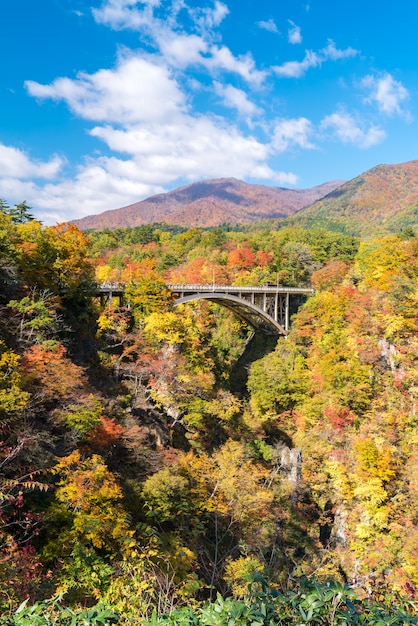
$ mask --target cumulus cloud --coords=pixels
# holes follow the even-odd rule
[[[378,77],[370,75],[363,78],[361,85],[369,90],[369,95],[365,100],[370,103],[376,103],[379,111],[389,116],[397,115],[405,117],[409,117],[408,111],[404,110],[402,105],[409,97],[409,91],[403,86],[401,82],[395,80],[388,72],[383,75]]]
[[[92,13],[96,22],[104,24],[116,30],[125,29],[137,30],[146,29],[151,33],[156,29],[162,27],[163,23],[174,29],[180,29],[178,14],[182,11],[186,11],[192,21],[195,30],[210,36],[214,28],[220,25],[229,12],[228,6],[219,0],[215,0],[212,7],[191,7],[183,0],[170,0],[163,3],[159,0],[104,0],[101,8],[92,8]]]
[[[349,143],[364,149],[371,147],[380,143],[385,139],[386,135],[385,131],[379,127],[373,126],[365,129],[357,122],[353,116],[345,112],[337,112],[325,117],[321,123],[321,128],[325,131],[331,131],[334,138],[344,143]]]
[[[127,29],[136,31],[144,45],[139,52],[121,50],[114,67],[101,69],[92,73],[82,72],[71,78],[62,76],[47,84],[28,79],[25,84],[28,93],[34,98],[65,103],[75,116],[85,120],[86,131],[96,140],[98,148],[94,157],[84,157],[71,172],[57,156],[43,163],[35,161],[19,150],[0,146],[0,197],[21,199],[25,197],[42,209],[41,218],[48,223],[71,219],[126,205],[195,179],[229,176],[244,179],[263,180],[284,186],[297,184],[297,175],[288,171],[274,171],[269,161],[289,150],[313,150],[314,125],[307,117],[282,118],[271,121],[254,98],[272,73],[271,69],[259,69],[251,53],[237,55],[221,41],[218,26],[228,17],[228,7],[220,0],[210,0],[200,4],[190,0],[103,0],[101,7],[92,10],[95,20],[116,30]],[[324,48],[316,52],[307,50],[302,61],[290,61],[272,69],[278,76],[297,77],[329,60],[334,62],[358,53],[350,47],[340,51],[330,39]],[[365,147],[381,140],[383,131],[377,128],[363,130],[346,116],[335,114],[323,120],[321,129],[344,141]],[[224,106],[237,112],[232,120],[212,113],[201,106],[205,96],[217,95]],[[295,44],[302,41],[299,27],[290,21],[289,42]],[[274,33],[278,32],[273,20],[258,23],[259,27]],[[263,117],[263,124],[252,125],[254,119]]]
[[[58,173],[64,162],[61,157],[55,156],[50,161],[44,162],[33,160],[23,151],[11,146],[0,144],[0,178],[19,178],[23,179],[32,178],[53,179]]]
[[[298,147],[304,149],[312,149],[314,147],[309,138],[313,133],[313,126],[310,120],[301,116],[300,118],[290,119],[282,119],[277,121],[274,130],[272,144],[272,148],[277,152],[283,152],[292,147]]]
[[[134,165],[143,180],[151,183],[157,180],[164,184],[170,183],[180,178],[192,180],[202,177],[220,177],[226,174],[240,178],[251,176],[256,168],[264,168],[263,178],[276,180],[276,174],[266,165],[269,154],[269,146],[251,136],[245,136],[234,126],[201,116],[197,117],[186,116],[175,124],[137,126],[124,129],[116,129],[110,126],[94,128],[91,132],[107,144],[111,150],[130,155]]]
[[[47,86],[33,81],[26,81],[25,86],[32,96],[42,99],[48,98],[65,101],[72,111],[84,119],[122,123],[129,123],[141,121],[156,122],[161,121],[185,107],[185,97],[167,68],[153,60],[134,56],[121,59],[114,70],[103,69],[93,74],[80,73],[76,79],[58,78]]]
[[[249,83],[256,85],[260,85],[264,80],[267,74],[267,71],[257,70],[255,62],[251,54],[249,53],[235,57],[225,45],[221,47],[213,47],[211,50],[211,56],[201,62],[208,68],[214,70],[218,69],[237,74]]]
[[[204,57],[209,52],[209,46],[202,38],[196,35],[175,35],[169,31],[166,33],[160,33],[159,38],[159,46],[161,55],[169,66],[181,69],[185,69],[190,66],[199,65]]]
[[[350,58],[358,55],[359,51],[351,47],[343,49],[338,49],[335,44],[333,40],[329,39],[326,46],[320,50],[320,55],[323,61],[330,60],[336,61],[341,59]]]
[[[93,14],[97,22],[105,24],[116,30],[125,28],[140,31],[152,41],[157,53],[164,59],[164,63],[173,67],[184,69],[195,66],[201,66],[214,73],[223,71],[235,73],[248,82],[258,85],[262,83],[267,75],[266,71],[259,71],[251,54],[234,56],[230,49],[216,42],[218,37],[216,29],[229,12],[227,6],[218,0],[210,7],[191,8],[184,0],[172,0],[162,7],[159,2],[144,0],[107,0],[100,9],[94,9]],[[191,28],[188,33],[176,18],[180,10],[186,11],[191,21]]]
[[[200,178],[222,177],[226,174],[240,179],[251,178],[273,181],[280,185],[296,185],[297,176],[290,172],[274,171],[266,164],[271,148],[252,137],[243,136],[237,128],[218,124],[206,118],[194,119],[186,116],[181,125],[133,126],[122,130],[107,126],[98,126],[91,131],[93,135],[102,140],[114,151],[128,154],[126,159],[114,156],[89,159],[79,167],[75,176],[43,185],[34,182],[8,178],[0,178],[0,197],[21,199],[30,197],[30,204],[43,208],[36,213],[43,222],[51,224],[101,212],[126,205],[165,191],[179,181],[193,181]]]
[[[0,197],[13,198],[19,201],[24,198],[30,199],[30,204],[37,207],[36,214],[37,218],[47,224],[53,224],[101,212],[111,208],[115,208],[126,205],[132,202],[165,191],[161,184],[147,184],[127,176],[113,174],[109,171],[108,164],[100,159],[83,165],[74,177],[53,183],[42,185],[38,184],[33,181],[24,181],[16,179],[0,179]]]
[[[242,90],[230,85],[224,85],[218,82],[214,82],[214,88],[216,93],[222,100],[225,106],[236,110],[240,115],[249,120],[256,115],[260,115],[263,111],[259,107],[249,100],[248,95]]]
[[[320,66],[323,63],[329,60],[335,61],[346,58],[352,57],[358,55],[359,51],[353,48],[349,47],[345,49],[340,49],[336,48],[335,44],[332,40],[328,40],[327,46],[323,48],[317,53],[309,50],[305,51],[305,55],[303,61],[288,61],[279,66],[275,66],[272,68],[275,74],[280,77],[289,78],[298,78],[304,75],[308,69]]]
[[[171,31],[160,31],[156,36],[160,53],[165,63],[174,68],[184,70],[193,66],[205,69],[211,74],[229,73],[237,75],[250,84],[258,86],[263,83],[267,75],[266,70],[258,70],[254,59],[250,53],[234,56],[228,47],[213,44],[196,35],[178,34]]]
[[[280,185],[296,183],[296,176],[290,172],[273,171],[267,163],[271,154],[270,140],[263,141],[241,131],[236,124],[215,116],[193,113],[186,101],[186,97],[179,82],[158,58],[129,55],[124,54],[113,69],[104,69],[92,74],[80,73],[75,79],[59,78],[47,85],[27,80],[26,87],[31,95],[38,98],[64,101],[75,114],[84,119],[97,123],[88,132],[102,143],[112,155],[86,159],[79,167],[73,178],[31,188],[31,200],[44,207],[44,221],[72,219],[87,213],[91,214],[131,203],[160,192],[179,181],[210,177],[233,176],[240,178],[255,178],[273,181]],[[249,118],[261,112],[244,91],[233,86],[215,82],[215,90],[227,106],[235,108],[240,114]],[[225,63],[236,63],[225,48]],[[244,74],[247,63],[251,69],[251,59],[242,59]],[[71,214],[65,212],[69,205],[67,198],[71,198]],[[47,220],[48,211],[52,211]]]
[[[289,43],[294,44],[300,44],[302,41],[301,31],[300,27],[295,24],[290,20],[289,21],[289,22],[291,26],[288,31],[288,39]]]

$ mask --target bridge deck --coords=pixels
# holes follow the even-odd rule
[[[312,288],[290,287],[277,285],[249,286],[238,286],[211,284],[202,285],[200,284],[167,284],[166,286],[173,292],[177,293],[180,292],[212,292],[239,293],[268,293],[272,294],[276,293],[303,294],[309,295],[316,291]]]
[[[219,292],[218,293],[274,293],[304,294],[309,295],[316,291],[312,288],[290,287],[266,285],[260,286],[238,286],[211,284],[201,285],[203,284],[175,284],[167,283],[166,287],[175,293],[183,292],[192,293]],[[116,296],[123,295],[126,285],[125,283],[104,283],[97,286],[97,295],[104,294],[112,294]]]

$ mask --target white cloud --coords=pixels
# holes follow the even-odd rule
[[[294,186],[298,183],[299,177],[293,173],[289,172],[277,172],[275,179],[276,183],[281,186]],[[258,176],[255,171],[255,176],[258,178],[269,178],[266,176]]]
[[[288,31],[288,39],[289,43],[294,44],[300,44],[302,41],[301,31],[300,27],[295,24],[290,20],[289,21],[289,22],[291,26]]]
[[[280,77],[293,78],[298,78],[304,75],[308,69],[315,67],[321,64],[321,58],[316,53],[306,50],[304,59],[301,61],[288,61],[279,66],[275,66],[272,68],[275,74],[276,74]]]
[[[250,136],[243,135],[238,128],[202,116],[198,117],[185,116],[174,124],[135,126],[121,130],[110,126],[93,128],[92,134],[105,142],[111,150],[130,155],[142,180],[149,182],[159,181],[165,185],[181,178],[194,179],[202,177],[218,177],[226,174],[239,178],[251,176],[254,169],[260,166],[266,167],[266,177],[276,177],[273,171],[267,169],[266,164],[269,154],[269,146]],[[112,173],[114,173],[115,162],[112,163]],[[106,167],[110,167],[109,160]]]
[[[195,25],[199,28],[200,32],[209,33],[222,22],[229,12],[228,6],[218,0],[215,0],[213,9],[207,7],[203,8],[189,9],[189,13],[194,21]]]
[[[250,101],[246,93],[242,90],[230,85],[224,85],[218,82],[214,82],[214,87],[216,94],[220,96],[225,106],[237,110],[240,115],[250,120],[253,116],[261,114],[262,110],[256,105]]]
[[[212,73],[223,72],[235,73],[248,82],[258,85],[262,83],[266,76],[266,72],[257,70],[254,60],[249,53],[235,57],[229,48],[216,42],[217,36],[216,29],[229,12],[228,6],[218,0],[214,1],[212,8],[208,7],[191,8],[184,0],[171,0],[161,7],[159,2],[146,0],[107,0],[100,9],[93,10],[93,14],[97,22],[105,24],[117,30],[124,28],[140,31],[152,42],[156,49],[156,54],[161,55],[165,64],[182,70],[195,66],[203,67]],[[185,32],[182,24],[177,21],[177,15],[180,9],[187,12],[191,20],[191,32]],[[136,8],[139,4],[144,5],[141,9]]]
[[[185,104],[185,96],[178,83],[167,69],[152,59],[131,56],[122,58],[113,70],[102,70],[90,75],[82,73],[76,79],[58,78],[48,86],[29,81],[25,84],[30,94],[36,97],[63,100],[79,117],[99,123],[89,131],[92,136],[103,142],[111,152],[128,155],[126,159],[110,156],[88,159],[80,166],[73,179],[64,179],[53,184],[24,186],[20,180],[0,181],[0,193],[7,197],[31,197],[31,202],[43,208],[41,218],[48,222],[66,220],[126,205],[162,191],[164,187],[180,181],[229,175],[239,178],[255,177],[283,184],[295,184],[296,176],[288,172],[275,172],[267,164],[272,151],[270,144],[240,131],[239,127],[222,119],[191,113]],[[259,109],[249,100],[245,92],[234,87],[217,83],[216,89],[226,103],[249,117],[258,113]],[[16,155],[21,157],[20,162],[8,172],[9,176],[35,175],[34,166],[16,151]],[[57,159],[36,165],[36,176],[57,172],[60,163]],[[250,59],[242,59],[243,67],[251,67]],[[8,153],[4,161],[12,162]],[[226,64],[231,59],[226,51]]]
[[[305,58],[301,61],[288,61],[279,66],[274,66],[272,69],[277,76],[288,78],[298,78],[304,75],[308,69],[319,66],[324,62],[330,60],[334,61],[355,56],[360,52],[350,47],[343,50],[336,48],[335,43],[331,40],[329,40],[326,46],[317,53],[309,50],[305,51]]]
[[[91,131],[92,135],[102,140],[114,151],[127,154],[129,158],[103,157],[86,160],[73,178],[64,179],[55,183],[48,183],[43,186],[14,178],[0,178],[0,197],[19,200],[30,197],[30,204],[38,207],[36,214],[43,221],[48,224],[74,219],[127,205],[166,190],[181,181],[217,177],[232,176],[242,179],[250,178],[276,182],[280,185],[296,185],[297,179],[294,173],[274,171],[267,164],[271,147],[250,136],[245,136],[236,128],[204,117],[194,118],[186,115],[175,124],[162,124],[129,126],[122,130],[107,126],[98,126]]]
[[[167,63],[173,67],[184,69],[190,66],[201,64],[209,51],[209,45],[200,37],[196,35],[190,35],[184,34],[176,35],[171,32],[161,33],[159,39],[159,46],[161,54]]]
[[[267,76],[267,72],[257,69],[254,59],[250,53],[235,57],[228,47],[213,44],[196,35],[180,34],[165,30],[161,30],[156,35],[159,51],[166,63],[175,68],[185,70],[192,66],[204,68],[212,74],[217,74],[224,72],[238,75],[248,83],[256,86],[261,85]]]
[[[33,81],[26,81],[25,86],[32,96],[43,99],[49,98],[65,101],[72,111],[84,119],[122,123],[129,123],[141,121],[154,122],[162,121],[185,107],[185,98],[167,68],[153,61],[138,57],[131,57],[126,59],[121,59],[115,70],[102,69],[93,74],[80,73],[76,79],[58,78],[49,85],[43,85]]]
[[[362,86],[369,89],[370,93],[366,101],[376,103],[379,111],[389,116],[398,115],[409,118],[409,113],[403,109],[401,105],[409,98],[409,91],[403,86],[401,82],[395,80],[392,75],[386,73],[382,76],[376,77],[369,75],[363,78],[362,82]]]
[[[321,128],[326,131],[331,130],[335,138],[344,143],[349,143],[361,148],[365,149],[380,143],[385,139],[386,135],[384,130],[375,126],[370,127],[365,129],[357,123],[353,116],[345,112],[337,112],[325,117],[321,123]]]
[[[353,57],[358,55],[359,51],[351,47],[344,49],[338,49],[335,44],[333,40],[329,39],[326,47],[320,50],[320,55],[324,61],[329,60],[337,61],[336,60]]]
[[[136,30],[147,29],[151,32],[165,25],[174,30],[180,28],[177,18],[180,11],[187,11],[193,23],[194,29],[206,36],[210,36],[214,28],[220,25],[229,12],[228,6],[219,0],[214,0],[212,7],[191,7],[183,0],[170,0],[163,3],[159,0],[104,0],[100,9],[92,9],[93,16],[96,22],[104,24],[116,30],[127,29]],[[156,14],[156,8],[158,12],[158,18]]]
[[[153,18],[153,8],[159,6],[160,0],[105,0],[101,8],[97,9],[93,8],[92,11],[93,16],[97,23],[101,23],[109,26],[115,30],[120,30],[126,28],[137,30],[148,25]],[[137,5],[144,6],[141,10],[137,9]]]
[[[257,70],[254,59],[250,53],[236,57],[231,52],[225,45],[221,47],[211,47],[211,56],[206,59],[202,59],[202,62],[208,69],[213,70],[221,69],[227,72],[236,73],[249,83],[256,85],[260,85],[265,79],[267,72]]]
[[[311,122],[307,118],[301,117],[302,118],[288,119],[282,119],[277,121],[274,130],[272,145],[275,152],[283,152],[294,146],[304,149],[312,149],[314,146],[309,139],[313,132],[313,127]]]
[[[257,24],[261,29],[266,30],[273,33],[279,33],[279,31],[276,24],[273,19],[270,18],[268,21],[258,21]]]
[[[206,8],[191,0],[104,0],[101,8],[92,10],[96,21],[118,29],[136,30],[145,41],[148,53],[122,50],[114,68],[99,70],[93,73],[81,72],[74,78],[60,77],[47,84],[29,80],[25,83],[28,94],[41,100],[49,99],[64,102],[76,116],[87,121],[87,131],[103,149],[103,155],[83,159],[70,177],[70,172],[60,173],[62,162],[57,156],[44,163],[33,161],[19,150],[3,154],[0,145],[0,173],[4,160],[3,176],[0,180],[0,196],[18,199],[29,197],[31,203],[42,208],[41,219],[50,222],[67,220],[127,205],[188,181],[205,178],[231,176],[242,179],[264,180],[282,185],[295,185],[298,179],[294,173],[273,170],[268,161],[295,148],[302,150],[313,149],[314,126],[307,117],[283,118],[252,127],[251,133],[239,127],[243,120],[250,125],[255,117],[264,113],[251,97],[250,89],[260,87],[272,70],[259,70],[251,53],[236,55],[218,37],[217,28],[228,15],[228,6],[219,0],[208,1]],[[327,60],[336,61],[358,53],[350,47],[340,51],[331,40],[319,52],[307,51],[302,61],[291,61],[273,69],[278,76],[298,77]],[[335,114],[323,120],[322,130],[330,130],[343,141],[351,141],[362,147],[377,141],[383,131],[372,128],[367,131],[355,130],[349,120],[337,119]],[[224,105],[236,112],[233,121],[194,109],[194,102],[200,104],[210,91],[210,84]],[[292,21],[288,41],[301,43],[300,30]],[[257,25],[266,30],[277,32],[276,24],[271,20]],[[42,177],[49,179],[44,185],[35,180]],[[236,78],[240,87],[231,85]]]
[[[87,163],[81,167],[73,178],[65,179],[58,182],[41,185],[31,181],[26,181],[15,178],[0,178],[0,197],[6,198],[10,201],[19,202],[24,198],[28,199],[30,205],[36,207],[36,217],[47,224],[52,224],[79,218],[88,215],[99,213],[108,209],[117,208],[131,203],[138,200],[164,191],[164,187],[157,183],[147,183],[140,180],[136,171],[137,178],[131,176],[132,172],[128,169],[131,162],[127,162],[127,167],[125,172],[114,167],[114,173],[106,160],[99,159]]]
[[[53,179],[58,173],[64,162],[62,158],[55,156],[49,161],[45,162],[31,160],[25,152],[14,147],[4,145],[0,143],[0,178],[19,178],[23,179],[32,178]]]
[[[240,178],[256,177],[282,184],[286,181],[295,181],[296,177],[291,173],[273,171],[267,163],[272,151],[269,141],[264,142],[241,131],[238,126],[223,119],[196,113],[192,114],[180,83],[182,76],[174,77],[170,69],[164,65],[161,57],[128,55],[124,53],[114,69],[102,69],[92,74],[81,73],[74,79],[60,77],[47,86],[30,80],[26,82],[27,91],[34,97],[65,102],[77,116],[97,124],[88,133],[103,142],[110,152],[128,155],[126,159],[108,156],[89,159],[81,165],[73,178],[41,187],[33,186],[31,198],[46,210],[57,208],[53,218],[70,219],[76,217],[73,207],[69,215],[64,213],[65,206],[77,207],[77,215],[96,213],[128,204],[163,190],[163,186],[172,185],[179,181],[228,175]],[[248,80],[252,79],[255,68],[253,59],[249,55],[237,58],[225,47],[215,47],[213,54],[201,59],[210,69],[222,67],[238,73]],[[226,104],[248,118],[261,112],[243,90],[217,82],[215,88]],[[174,37],[166,44],[179,61],[186,50],[194,50],[197,58],[201,53],[201,37]]]

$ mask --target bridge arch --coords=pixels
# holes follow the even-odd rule
[[[197,300],[202,299],[208,300],[232,310],[236,315],[248,323],[254,328],[265,332],[271,334],[287,335],[285,328],[266,312],[255,304],[244,299],[227,293],[217,292],[200,292],[177,298],[174,303],[175,306]]]

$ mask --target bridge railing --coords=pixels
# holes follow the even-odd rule
[[[116,291],[124,291],[125,287],[126,287],[126,283],[112,282],[106,282],[97,285],[97,289],[104,292],[111,291],[111,290]]]
[[[208,284],[204,285],[200,284],[173,284],[169,283],[165,286],[174,292],[192,291],[201,292],[226,292],[255,292],[278,293],[296,293],[294,294],[308,293],[312,294],[315,290],[313,288],[289,287],[268,285],[256,286],[234,286],[228,285]]]

